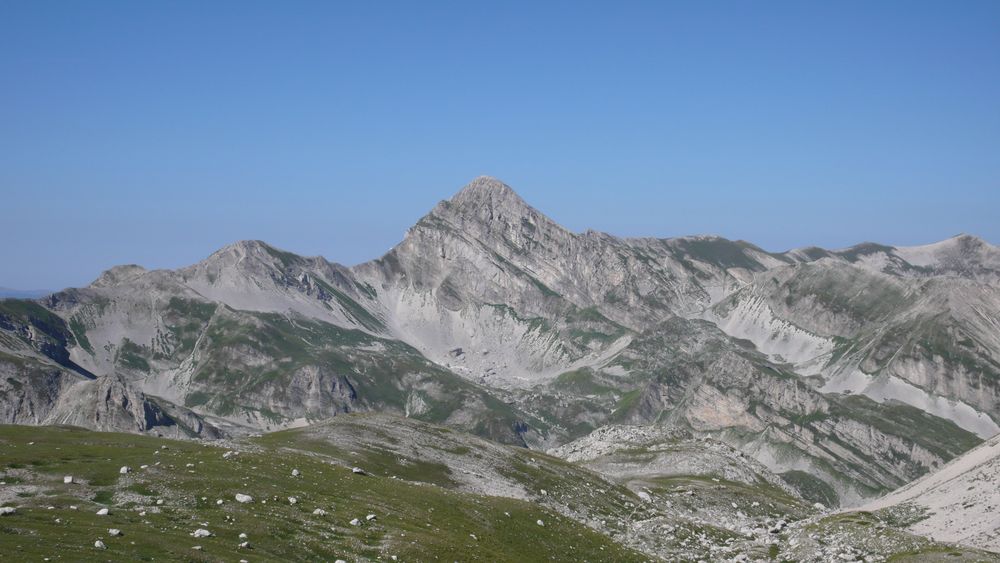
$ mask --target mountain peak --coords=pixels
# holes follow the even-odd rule
[[[451,198],[450,202],[456,204],[480,204],[487,203],[494,204],[504,202],[515,202],[526,206],[525,202],[520,198],[512,188],[503,182],[491,176],[479,176],[473,180],[459,191],[456,195]]]
[[[226,265],[237,265],[249,261],[264,264],[272,264],[277,267],[282,266],[286,268],[292,264],[301,262],[304,258],[290,252],[279,249],[261,240],[240,240],[222,247],[201,263],[207,264]]]
[[[107,288],[132,281],[146,273],[148,271],[140,265],[133,264],[115,266],[105,271],[95,280],[91,283],[90,287],[100,287]]]
[[[495,178],[488,176],[481,176],[474,179],[451,198],[441,202],[431,211],[430,216],[443,217],[464,223],[470,220],[489,223],[496,221],[503,222],[518,222],[522,218],[551,223],[549,219],[526,203],[510,186]]]
[[[954,236],[949,239],[965,245],[979,246],[988,245],[990,244],[983,239],[975,235],[965,233],[961,233]]]

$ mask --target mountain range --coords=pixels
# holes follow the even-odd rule
[[[812,247],[777,253],[721,237],[621,238],[598,232],[574,233],[553,222],[497,179],[482,176],[430,211],[384,257],[352,267],[294,254],[259,241],[239,241],[184,269],[153,271],[134,265],[112,267],[87,287],[61,291],[40,298],[0,300],[0,421],[11,424],[62,424],[173,437],[229,438],[310,425],[347,413],[378,412],[446,426],[514,446],[568,453],[614,428],[656,428],[643,449],[676,440],[709,440],[755,462],[790,494],[829,506],[858,506],[936,470],[1000,431],[1000,249],[967,234],[926,246],[898,247],[867,243],[836,251]]]

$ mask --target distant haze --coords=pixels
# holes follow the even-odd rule
[[[964,232],[1000,243],[1000,32],[1000,2],[760,3],[664,2],[470,5],[418,3],[300,3],[291,8],[277,3],[79,3],[10,1],[0,8],[0,130],[1,286],[25,289],[84,285],[113,264],[137,263],[150,268],[190,265],[235,239],[261,239],[281,248],[351,264],[378,257],[401,239],[405,229],[480,173],[496,176],[513,186],[529,203],[574,230],[597,229],[624,236],[716,234],[778,251],[809,245],[837,248],[868,240],[893,245],[924,244]]]

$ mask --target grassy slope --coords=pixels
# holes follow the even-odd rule
[[[536,503],[590,522],[602,521],[600,528],[611,533],[622,533],[628,520],[646,511],[636,507],[642,502],[624,486],[614,484],[585,469],[561,459],[536,451],[494,443],[445,427],[373,414],[353,414],[337,417],[308,427],[271,433],[254,440],[268,447],[301,453],[315,453],[346,465],[360,465],[373,474],[426,483],[457,490],[470,490],[469,481],[495,480],[509,486],[508,491],[520,487]],[[470,479],[462,473],[477,475],[479,479]]]
[[[196,443],[67,428],[0,426],[0,476],[3,504],[18,506],[16,514],[0,517],[0,551],[22,561],[61,556],[85,559],[222,561],[249,560],[387,560],[391,554],[405,561],[550,561],[639,561],[648,559],[573,521],[525,501],[473,495],[375,475],[360,476],[314,455],[260,446],[224,460],[222,448]],[[351,527],[349,521],[373,513],[379,517],[373,522]],[[232,499],[238,491],[254,496],[254,504],[239,504]],[[196,539],[188,535],[198,528],[207,528],[216,536]],[[240,532],[247,533],[253,549],[238,549]],[[72,474],[80,484],[63,485],[62,476]],[[112,509],[109,517],[94,514],[103,505]],[[101,538],[109,549],[101,552],[92,545]],[[134,473],[119,475],[121,465],[132,465]],[[110,537],[108,528],[122,529],[123,537]],[[324,517],[311,514],[318,507],[329,512]],[[286,500],[290,495],[299,498],[294,506]],[[291,475],[293,467],[303,472],[299,478]]]

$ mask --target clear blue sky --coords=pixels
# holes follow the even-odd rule
[[[61,2],[3,0],[0,4],[0,188],[3,238],[0,244],[0,287],[49,288],[86,284],[104,269],[120,262],[171,268],[195,262],[234,239],[262,239],[289,250],[351,264],[382,255],[425,212],[479,174],[493,175],[513,186],[527,201],[575,231],[593,228],[621,235],[667,236],[708,233],[749,240],[773,251],[811,244],[837,248],[869,239],[894,245],[924,243],[966,231],[1000,243],[1000,1],[636,2]]]

